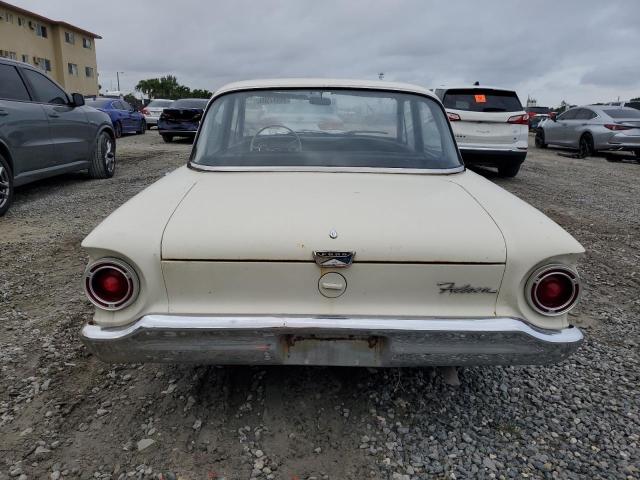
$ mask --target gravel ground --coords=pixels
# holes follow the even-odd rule
[[[119,168],[113,180],[89,181],[81,173],[44,181],[17,190],[15,206],[0,223],[0,480],[83,478],[286,479],[560,478],[640,478],[639,314],[640,260],[640,165],[632,160],[612,164],[598,157],[580,160],[561,157],[553,150],[532,149],[520,175],[511,181],[489,177],[540,209],[573,234],[589,251],[580,267],[587,291],[571,319],[585,330],[587,340],[579,352],[564,364],[548,367],[468,368],[461,370],[459,387],[445,382],[443,372],[436,369],[394,369],[105,365],[89,355],[77,338],[80,327],[93,312],[78,284],[87,259],[78,246],[82,238],[116,207],[160,177],[186,161],[189,143],[164,144],[155,131],[119,140]]]

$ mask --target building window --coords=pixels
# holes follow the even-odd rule
[[[25,54],[23,54],[22,57],[22,62],[27,63],[29,63],[29,56]]]
[[[69,63],[68,64],[68,71],[69,75],[78,76],[78,68],[77,64]]]
[[[46,72],[50,72],[51,70],[51,63],[49,59],[38,57],[34,57],[34,65]]]
[[[94,76],[94,69],[91,67],[85,67],[85,73],[86,77],[91,78],[95,77]]]
[[[18,17],[18,25],[21,26],[25,26],[26,22],[25,18],[21,17]]]
[[[74,33],[72,32],[65,32],[65,42],[71,44],[75,44],[75,40]]]
[[[9,23],[14,23],[14,17],[12,13],[6,12],[5,11],[4,19]],[[0,17],[1,18],[2,18],[1,14]]]
[[[37,24],[35,25],[36,35],[43,38],[47,38],[48,36],[47,27],[43,25],[39,24]]]
[[[89,49],[91,49],[92,45],[91,39],[87,38],[88,37],[83,37],[83,47]]]
[[[9,59],[16,60],[17,58],[16,52],[8,51],[4,50],[0,50],[0,57]]]

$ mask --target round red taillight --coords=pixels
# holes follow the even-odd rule
[[[577,273],[573,270],[565,266],[551,265],[539,269],[532,274],[527,284],[527,296],[530,304],[537,312],[547,315],[560,315],[570,310],[576,303],[580,293],[580,282]]]
[[[124,262],[116,259],[102,259],[89,265],[85,273],[85,292],[92,303],[98,307],[107,310],[116,310],[124,308],[133,302],[137,295],[139,287],[138,277],[133,269]]]

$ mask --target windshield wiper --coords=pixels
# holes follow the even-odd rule
[[[295,130],[295,133],[306,133],[315,134],[330,135],[334,135],[334,133],[321,130],[305,129],[301,129],[303,130]]]
[[[342,133],[345,135],[368,134],[378,134],[389,135],[389,133],[384,131],[372,130],[350,130]]]

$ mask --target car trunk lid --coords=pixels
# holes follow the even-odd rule
[[[461,143],[484,144],[496,145],[503,144],[512,144],[518,140],[523,125],[508,123],[509,118],[519,115],[518,113],[508,112],[500,112],[484,113],[464,111],[452,109],[447,109],[448,112],[454,113],[459,116],[460,121],[451,122],[457,142]]]
[[[447,176],[369,173],[267,172],[205,172],[197,174],[197,182],[178,207],[165,228],[162,243],[163,260],[313,262],[313,251],[336,251],[355,252],[355,262],[390,263],[505,263],[506,251],[502,234],[486,211],[462,188],[448,180]],[[337,238],[330,238],[332,229]]]

